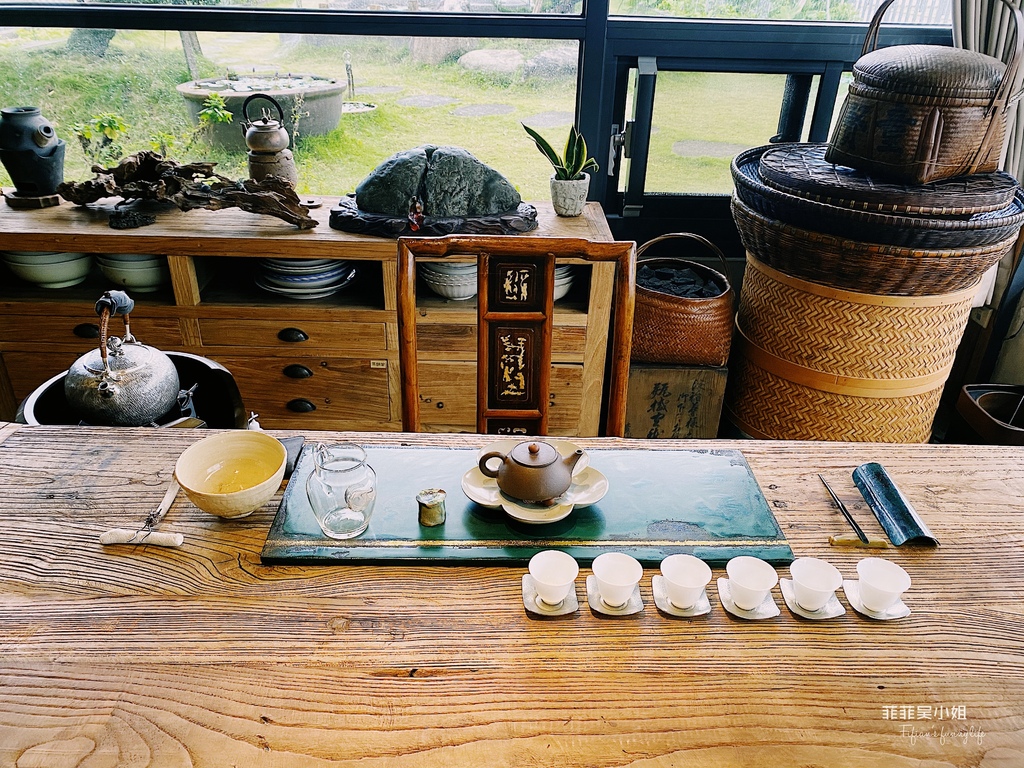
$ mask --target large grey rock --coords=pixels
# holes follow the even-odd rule
[[[404,217],[408,214],[413,197],[419,198],[423,206],[423,215],[430,217],[457,217],[494,215],[516,209],[522,201],[520,195],[503,175],[480,161],[467,151],[459,147],[425,145],[393,155],[380,165],[356,188],[356,203],[360,211]]]
[[[418,194],[420,183],[426,172],[428,157],[425,145],[397,153],[381,163],[358,185],[355,191],[357,204],[360,209],[369,212],[404,216],[408,213],[411,199]]]
[[[545,50],[525,62],[523,69],[523,77],[535,77],[547,79],[553,79],[570,76],[575,77],[578,64],[578,53],[575,46],[561,46]]]

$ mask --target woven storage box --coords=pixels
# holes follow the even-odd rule
[[[861,57],[853,67],[853,80],[830,143],[826,159],[886,178],[912,184],[997,169],[1004,141],[1010,91],[1021,56],[1021,12],[1007,0],[1002,0],[1014,20],[1014,44],[1008,47],[1006,63],[977,52],[943,46],[916,45],[896,46],[876,50],[881,19],[893,0],[887,0],[877,10],[869,26]]]
[[[923,442],[928,439],[937,404],[968,318],[976,285],[954,293],[910,297],[873,295],[829,288],[785,275],[749,256],[737,320],[737,347],[730,363],[731,373],[725,406],[735,424],[750,436],[777,439],[849,440],[889,442]]]
[[[733,330],[734,292],[727,276],[727,264],[721,251],[712,243],[699,235],[688,233],[672,233],[650,240],[637,249],[637,268],[644,266],[688,267],[706,279],[710,277],[726,289],[717,296],[706,298],[689,298],[679,297],[637,285],[636,289],[631,360],[635,362],[720,366],[728,360]],[[651,246],[671,239],[686,239],[700,244],[720,260],[723,266],[722,273],[697,262],[679,258],[640,258]]]
[[[929,295],[961,290],[976,284],[983,274],[1013,249],[1017,236],[1015,232],[1001,242],[972,248],[916,249],[858,241],[820,233],[795,226],[762,215],[734,197],[732,201],[732,213],[744,247],[760,261],[786,274],[816,283],[848,290],[881,295]]]
[[[804,228],[813,227],[816,231],[847,239],[891,245],[914,249],[942,249],[971,248],[1000,242],[1017,233],[1024,222],[1024,198],[1019,187],[1013,187],[1011,204],[998,209],[959,215],[918,215],[907,213],[887,213],[834,204],[794,194],[768,185],[761,176],[760,165],[762,156],[770,149],[770,145],[748,150],[737,155],[731,164],[736,196],[748,206],[764,216]]]

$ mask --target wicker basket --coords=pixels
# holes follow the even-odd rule
[[[972,248],[918,249],[862,242],[807,230],[762,215],[734,197],[732,203],[732,213],[744,246],[760,261],[786,274],[816,283],[843,289],[881,295],[924,295],[946,293],[967,288],[975,284],[988,269],[1013,249],[1016,239],[1015,232],[1001,242]]]
[[[731,167],[737,196],[747,205],[767,217],[803,227],[812,224],[818,231],[839,237],[916,249],[942,248],[970,248],[1000,242],[1017,233],[1024,221],[1024,195],[1018,187],[1010,205],[998,210],[959,216],[942,217],[884,213],[846,208],[802,197],[768,186],[760,177],[759,160],[770,145],[745,151],[734,158]]]
[[[1022,56],[1022,19],[1020,11],[1008,0],[1002,0],[1014,22],[1014,44],[1006,47],[1006,63],[977,52],[943,46],[918,45],[896,46],[877,50],[879,29],[884,13],[894,0],[886,0],[877,10],[869,26],[861,57],[853,67],[853,80],[830,143],[826,159],[882,177],[912,184],[997,169],[1004,141],[1010,92]]]
[[[699,235],[688,233],[673,233],[654,238],[637,249],[637,265],[687,267],[704,276],[713,278],[726,287],[718,296],[707,298],[684,298],[674,296],[637,285],[636,292],[631,360],[637,362],[717,366],[724,365],[729,357],[733,326],[734,292],[727,276],[727,265],[723,254],[714,244]],[[723,263],[723,273],[699,263],[679,258],[640,258],[651,246],[670,239],[688,239],[701,244]]]
[[[909,297],[880,296],[833,289],[787,276],[749,257],[737,321],[737,347],[732,359],[727,408],[737,426],[751,436],[785,439],[810,439],[897,442],[927,441],[935,411],[965,326],[976,286],[947,294]]]

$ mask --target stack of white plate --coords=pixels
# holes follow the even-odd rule
[[[475,263],[446,263],[424,262],[418,265],[418,272],[433,292],[443,297],[455,300],[467,300],[475,296],[477,292],[477,267]]]
[[[282,259],[264,258],[259,260],[259,269],[255,281],[259,287],[275,295],[296,299],[320,299],[334,294],[351,283],[356,274],[356,269],[346,261],[330,259]]]
[[[84,253],[56,252],[35,252],[9,251],[2,254],[2,258],[11,271],[19,278],[44,288],[62,288],[77,285],[85,280],[92,266],[92,255]]]
[[[120,287],[133,291],[142,293],[155,291],[169,283],[170,277],[166,257],[157,255],[124,253],[122,254],[103,254],[96,256],[100,269],[106,278]]]

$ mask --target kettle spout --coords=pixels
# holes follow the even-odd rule
[[[583,449],[577,449],[575,452],[564,458],[563,463],[569,471],[571,475],[575,467],[579,460],[583,457],[584,453]]]

